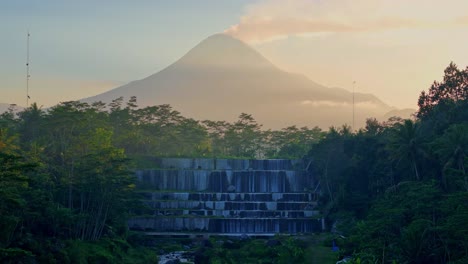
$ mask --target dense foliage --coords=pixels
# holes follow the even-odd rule
[[[198,249],[196,253],[195,259],[197,263],[211,263],[216,264],[233,263],[279,263],[305,263],[304,252],[305,246],[302,241],[291,238],[291,237],[287,239],[278,237],[269,241],[263,240],[217,240],[213,239],[203,248]]]
[[[339,239],[344,255],[354,255],[356,260],[361,263],[468,263],[468,176],[466,170],[468,163],[468,68],[460,71],[452,62],[446,70],[443,82],[433,84],[428,93],[422,92],[419,101],[420,108],[414,120],[403,120],[394,118],[382,123],[374,119],[369,119],[365,128],[353,133],[345,125],[341,128],[332,128],[323,140],[313,146],[307,157],[314,160],[316,172],[319,177],[323,193],[322,201],[323,211],[327,214],[334,231],[345,237]]]
[[[139,205],[133,190],[135,186],[130,168],[144,166],[142,159],[147,156],[171,157],[262,158],[305,158],[314,165],[308,167],[317,177],[322,191],[321,207],[337,237],[343,255],[352,255],[357,263],[468,263],[468,177],[466,170],[468,163],[468,68],[460,71],[454,64],[450,64],[441,83],[435,82],[428,92],[421,92],[418,115],[412,120],[393,118],[385,122],[369,119],[365,128],[355,132],[345,125],[339,128],[332,127],[326,134],[317,128],[298,128],[294,126],[277,131],[263,130],[251,115],[241,114],[236,122],[214,121],[199,121],[184,117],[168,105],[139,108],[134,97],[125,104],[120,97],[108,105],[100,103],[65,102],[46,110],[34,104],[17,114],[13,109],[0,115],[0,256],[0,263],[96,263],[148,263],[155,255],[129,242],[126,221],[130,209]],[[234,248],[247,262],[263,254],[275,253],[277,257],[302,262],[306,253],[291,240],[278,247],[265,247],[261,244],[245,248],[240,244]],[[228,249],[216,246],[201,255],[223,264],[234,257]]]
[[[104,254],[108,245],[125,253],[131,246],[123,242],[117,242],[127,234],[126,219],[129,209],[136,200],[133,194],[134,178],[130,172],[129,161],[126,157],[123,150],[112,143],[113,130],[102,123],[104,115],[90,109],[82,109],[77,103],[64,103],[45,112],[34,105],[15,116],[12,111],[1,114],[0,119],[0,223],[2,232],[0,238],[0,262],[4,263],[31,262],[38,261],[42,263],[81,263],[92,260],[96,254]],[[72,257],[75,251],[81,251],[86,247],[96,247],[95,251],[90,251],[79,258]],[[100,245],[93,246],[94,241],[100,240]]]
[[[65,102],[46,110],[39,108],[35,103],[18,114],[12,109],[0,115],[0,223],[1,231],[0,237],[0,262],[14,262],[38,259],[42,262],[84,262],[78,259],[86,259],[86,254],[82,258],[69,257],[74,251],[87,252],[84,248],[91,247],[93,242],[103,252],[89,251],[91,262],[94,253],[104,255],[109,244],[128,249],[124,242],[117,242],[127,236],[126,222],[130,209],[139,206],[134,191],[135,186],[131,168],[143,166],[144,157],[151,156],[168,157],[236,157],[240,158],[271,157],[282,157],[299,158],[307,152],[307,146],[319,140],[323,134],[318,128],[311,129],[291,127],[278,131],[263,131],[258,123],[249,114],[241,114],[238,121],[232,123],[221,121],[198,121],[184,117],[167,105],[138,108],[135,96],[124,105],[120,97],[108,105],[99,102],[91,104],[76,102]]]

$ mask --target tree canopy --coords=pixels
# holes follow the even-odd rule
[[[468,95],[468,69],[460,70],[452,62],[447,68],[442,82],[434,82],[427,92],[422,92],[419,101],[419,110],[415,119],[404,120],[393,118],[384,123],[369,118],[366,127],[354,133],[349,133],[345,128],[331,129],[322,140],[312,146],[307,157],[314,161],[315,172],[322,187],[322,209],[334,231],[338,233],[339,244],[343,246],[342,255],[353,255],[356,263],[464,263],[468,261],[468,239],[467,233],[468,213],[468,176],[465,171],[468,164]]]
[[[427,92],[423,91],[418,101],[419,110],[415,119],[392,118],[383,122],[373,119],[368,119],[365,127],[353,132],[349,126],[333,127],[326,132],[313,128],[291,126],[280,130],[266,130],[249,114],[241,113],[237,121],[200,121],[184,117],[169,105],[161,105],[139,108],[135,96],[125,103],[120,97],[107,104],[101,103],[63,102],[49,109],[43,109],[34,104],[18,113],[12,108],[0,116],[0,262],[5,263],[71,263],[73,258],[82,259],[78,246],[103,249],[86,256],[88,262],[145,262],[145,258],[126,260],[123,255],[130,254],[126,221],[131,208],[139,205],[131,168],[153,166],[145,164],[145,157],[273,158],[305,159],[310,175],[315,175],[320,197],[320,208],[344,255],[352,255],[356,263],[468,263],[468,68],[461,70],[452,62],[447,68],[442,82],[434,82]],[[292,244],[279,249],[279,255],[303,261],[302,251]],[[118,248],[126,253],[112,254]]]

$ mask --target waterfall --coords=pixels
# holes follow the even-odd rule
[[[287,233],[292,234],[317,232],[321,230],[321,219],[316,209],[315,195],[304,190],[313,190],[315,186],[309,186],[314,180],[305,171],[301,161],[280,159],[270,160],[199,159],[162,158],[155,160],[155,169],[141,170],[136,170],[137,186],[141,191],[144,203],[148,206],[151,213],[137,216],[128,221],[130,229],[160,232],[199,232],[241,234],[247,233],[256,234],[264,234]]]

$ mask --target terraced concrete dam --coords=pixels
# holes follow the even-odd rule
[[[154,164],[158,169],[137,170],[138,187],[144,201],[149,208],[141,211],[139,215],[131,219],[128,224],[131,229],[158,232],[199,232],[229,234],[265,234],[286,233],[290,234],[320,232],[322,227],[322,220],[316,208],[316,196],[313,176],[306,172],[301,161],[277,159],[271,160],[198,159],[187,159],[166,158],[154,160]]]

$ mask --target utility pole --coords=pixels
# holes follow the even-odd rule
[[[30,62],[29,57],[29,48],[30,34],[28,29],[27,36],[27,45],[26,62],[26,107],[29,107],[29,98],[30,100],[29,91],[29,85],[30,73],[29,66]]]

